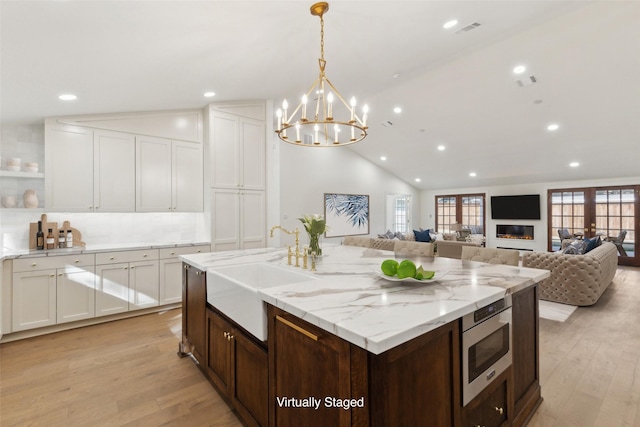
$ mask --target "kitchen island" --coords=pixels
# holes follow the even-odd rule
[[[268,328],[266,341],[253,332],[215,305],[216,272],[235,265],[248,266],[259,263],[300,271],[287,263],[287,251],[279,248],[182,256],[186,262],[183,291],[200,297],[184,305],[182,353],[193,353],[203,371],[237,410],[247,425],[468,425],[524,425],[541,400],[538,378],[538,347],[537,282],[549,276],[547,271],[507,266],[500,266],[436,257],[415,260],[427,270],[436,271],[435,280],[422,283],[393,282],[380,277],[377,271],[382,260],[393,257],[393,253],[357,247],[327,245],[314,273],[304,272],[313,279],[256,289],[256,294],[269,308],[264,314]],[[512,351],[513,363],[467,405],[462,404],[461,317],[506,297],[513,300]],[[189,312],[194,306],[196,317]]]

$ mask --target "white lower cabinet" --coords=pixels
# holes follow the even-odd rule
[[[57,307],[57,323],[62,323],[92,318],[95,316],[95,266],[86,266],[84,267],[67,267],[57,270],[56,283]]]
[[[164,248],[159,250],[160,258],[159,264],[160,270],[160,276],[159,301],[160,305],[178,303],[182,303],[182,262],[179,258],[180,255],[185,255],[189,254],[210,252],[210,245],[197,245],[193,246],[172,248]]]
[[[25,272],[18,272],[13,274],[13,279],[12,330],[14,332],[56,324],[56,269],[44,270]]]
[[[180,255],[210,252],[211,248],[209,244],[156,249],[120,251],[85,254],[35,257],[14,259],[12,263],[13,274],[9,273],[10,289],[3,295],[8,296],[6,323],[1,326],[4,334],[49,326],[182,302],[182,273]]]
[[[96,316],[102,316],[151,307],[159,305],[159,265],[158,261],[159,253],[157,249],[141,250],[100,253],[96,255],[96,276],[98,282],[96,292]]]
[[[96,266],[96,278],[97,282],[95,299],[96,313],[96,317],[109,315],[128,311],[129,303],[129,263],[117,263],[119,264],[100,265]]]

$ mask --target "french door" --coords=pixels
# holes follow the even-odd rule
[[[564,231],[575,236],[594,237],[599,236],[615,243],[618,251],[619,264],[640,266],[639,244],[636,238],[636,232],[639,228],[640,210],[640,186],[617,186],[613,187],[597,187],[548,190],[548,250],[554,251],[559,249],[561,243],[560,232]]]

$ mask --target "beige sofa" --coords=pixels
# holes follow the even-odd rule
[[[617,267],[617,251],[614,244],[604,241],[601,245],[583,255],[576,255],[542,252],[534,252],[526,253],[523,258],[523,266],[527,267],[551,270],[551,276],[539,283],[540,299],[562,303],[581,306],[593,305],[607,288],[615,275]]]

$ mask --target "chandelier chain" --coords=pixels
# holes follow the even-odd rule
[[[321,27],[320,34],[320,47],[321,59],[323,63],[324,61],[324,22],[323,15],[321,15],[320,18]]]

